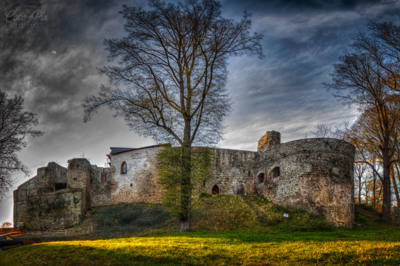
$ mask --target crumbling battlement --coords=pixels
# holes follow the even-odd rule
[[[259,152],[264,152],[268,150],[272,147],[280,144],[281,142],[281,136],[279,132],[275,131],[267,131],[265,135],[258,141],[258,145],[257,150]]]
[[[214,148],[213,177],[205,182],[204,192],[215,194],[250,195],[261,195],[278,204],[289,206],[298,206],[323,216],[329,221],[342,226],[352,227],[354,220],[353,170],[354,156],[354,146],[341,140],[324,138],[304,139],[280,144],[280,132],[269,131],[259,140],[257,152]],[[68,161],[68,170],[54,163],[49,163],[47,167],[39,168],[37,175],[20,186],[14,193],[14,221],[17,226],[23,222],[32,229],[64,228],[78,223],[89,207],[123,203],[142,202],[157,203],[161,202],[161,186],[157,183],[158,177],[156,155],[163,146],[155,145],[150,147],[136,148],[112,148],[108,156],[110,168],[103,168],[91,165],[87,159],[81,158]]]
[[[90,206],[106,205],[110,203],[107,193],[109,190],[109,182],[105,182],[101,183],[101,178],[107,180],[111,180],[110,176],[111,172],[109,168],[100,168],[94,165],[91,165],[87,159],[80,158],[69,160],[67,169],[51,161],[46,167],[38,168],[37,175],[21,185],[14,192],[14,222],[15,226],[26,225],[29,229],[36,230],[59,229],[70,227],[80,223],[83,216]]]

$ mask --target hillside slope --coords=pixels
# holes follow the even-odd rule
[[[311,232],[332,231],[338,228],[324,220],[321,216],[309,213],[302,209],[293,207],[286,208],[271,202],[262,197],[252,196],[217,195],[204,194],[198,200],[193,203],[192,212],[192,231],[210,233],[231,232],[235,233],[240,232]],[[178,231],[177,221],[159,204],[134,203],[136,204],[123,204],[94,208],[90,211],[81,225],[67,230],[65,234],[57,236],[44,236],[43,240],[92,239],[111,238],[137,235],[160,235]],[[380,221],[379,214],[370,208],[363,206],[356,206],[356,229],[383,229],[391,226]],[[285,219],[284,214],[288,215]]]
[[[302,209],[293,207],[287,208],[280,206],[269,201],[262,197],[252,196],[214,195],[204,195],[193,207],[193,231],[219,232],[236,231],[269,231],[277,229],[287,231],[322,231],[331,230],[335,227],[326,221],[321,217],[314,214],[311,214]],[[288,217],[284,217],[286,213]]]

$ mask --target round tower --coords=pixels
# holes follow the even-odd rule
[[[262,195],[274,202],[285,205],[302,207],[312,212],[317,213],[325,217],[328,221],[342,226],[351,227],[354,222],[354,187],[353,180],[354,146],[342,140],[325,138],[315,138],[311,139],[303,139],[281,144],[273,147],[263,153],[258,170],[260,177],[256,180],[256,184],[257,193]]]

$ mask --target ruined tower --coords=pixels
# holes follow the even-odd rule
[[[83,158],[76,158],[68,161],[68,167],[67,178],[68,188],[73,189],[81,189],[83,194],[83,212],[85,212],[90,205],[90,192],[89,194],[90,186],[90,179],[91,167],[90,163],[87,159]]]
[[[281,141],[281,136],[279,132],[275,131],[267,131],[265,135],[258,141],[258,146],[257,151],[260,152],[264,152],[268,150],[273,146],[275,145],[279,145]]]

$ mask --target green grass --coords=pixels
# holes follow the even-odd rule
[[[336,232],[256,233],[252,232],[232,233],[197,233],[171,234],[163,236],[149,237],[136,237],[101,240],[73,241],[42,243],[5,251],[0,254],[0,265],[51,265],[55,264],[64,265],[126,265],[137,264],[141,265],[158,264],[165,264],[174,265],[178,264],[209,265],[233,265],[250,264],[254,265],[267,264],[351,264],[392,265],[400,262],[400,232],[396,230],[374,231],[344,231]]]
[[[197,231],[210,232],[250,231],[269,232],[277,230],[290,232],[301,231],[305,232],[310,231],[331,231],[335,229],[335,226],[327,222],[321,217],[317,215],[308,213],[303,209],[293,207],[287,208],[277,205],[261,197],[251,196],[242,196],[242,197],[227,195],[204,195],[193,207],[193,230]],[[284,213],[289,214],[289,217],[285,222]]]
[[[336,228],[318,216],[297,208],[286,208],[274,204],[262,198],[219,195],[215,196],[205,195],[193,205],[193,232],[183,233],[176,232],[177,226],[168,221],[169,217],[160,206],[141,204],[137,205],[125,204],[114,207],[95,208],[85,222],[96,224],[96,230],[93,234],[80,236],[71,241],[46,242],[0,252],[0,265],[153,265],[157,264],[176,265],[283,265],[296,265],[300,264],[311,265],[347,264],[376,265],[398,265],[400,261],[400,231],[389,224],[380,222],[378,214],[366,206],[356,206],[358,226],[352,229]],[[282,213],[289,213],[289,219],[285,222]]]

